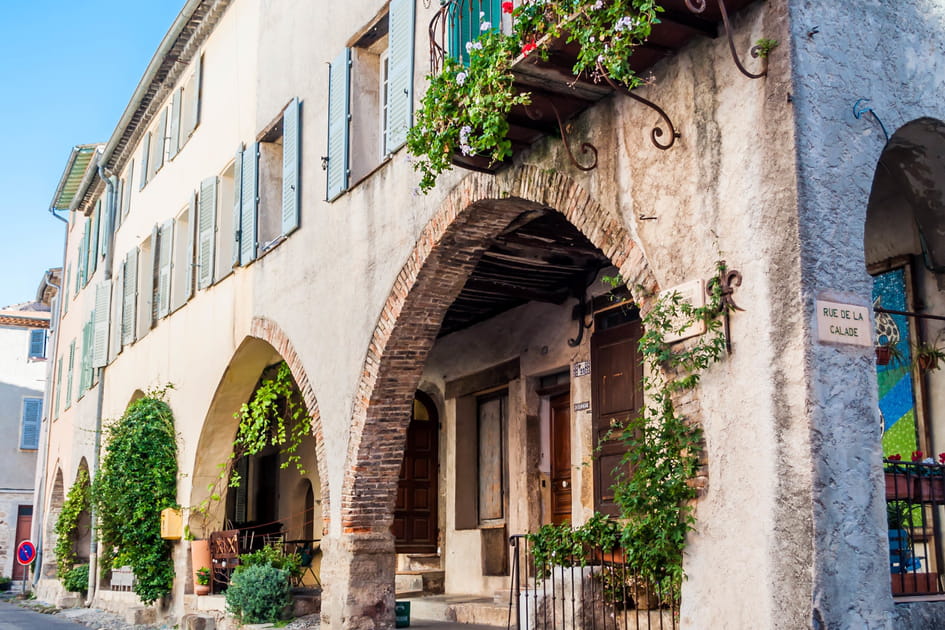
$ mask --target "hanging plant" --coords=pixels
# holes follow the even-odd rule
[[[415,126],[408,132],[408,152],[415,157],[414,168],[421,173],[420,188],[424,193],[432,189],[439,174],[450,169],[453,154],[485,156],[493,165],[511,156],[508,116],[514,106],[531,104],[531,94],[515,88],[511,67],[518,57],[534,53],[547,57],[549,43],[554,38],[565,36],[567,42],[577,42],[582,46],[572,72],[597,80],[605,76],[630,88],[641,83],[628,62],[634,49],[647,39],[661,9],[654,0],[568,0],[561,2],[526,2],[516,7],[509,1],[501,3],[503,12],[512,14],[512,33],[502,33],[487,20],[479,23],[480,36],[467,43],[468,64],[463,63],[456,52],[446,58],[439,73],[427,76],[429,87],[416,114]]]
[[[79,520],[83,513],[87,513],[90,507],[91,495],[88,469],[80,468],[75,480],[66,497],[55,526],[55,532],[57,537],[54,552],[57,563],[57,575],[62,579],[72,570],[76,560],[76,555],[74,551],[74,544],[77,533]]]
[[[98,516],[98,533],[101,544],[102,571],[130,564],[136,578],[134,590],[147,605],[170,592],[175,575],[170,543],[160,536],[160,511],[168,507],[176,507],[177,463],[177,446],[172,411],[164,400],[168,387],[149,391],[146,396],[132,403],[122,417],[105,428],[105,454],[93,486],[93,496]]]

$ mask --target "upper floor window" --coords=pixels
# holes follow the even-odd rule
[[[25,450],[38,450],[39,442],[40,425],[42,414],[42,398],[24,398],[22,408],[21,420],[20,449]]]
[[[46,341],[47,335],[45,329],[31,329],[30,331],[28,359],[46,359]]]

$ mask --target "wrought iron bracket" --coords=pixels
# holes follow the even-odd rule
[[[889,140],[889,134],[884,124],[872,107],[866,106],[865,104],[870,102],[870,99],[864,98],[860,98],[853,104],[853,115],[857,120],[861,119],[864,114],[869,113],[879,125],[883,132],[887,143]]]
[[[761,78],[767,75],[767,67],[759,73],[752,73],[744,66],[739,57],[734,44],[733,33],[724,0],[717,0],[717,2],[722,19],[731,54],[735,64],[739,71],[748,78],[755,79]],[[707,0],[685,0],[685,4],[689,11],[696,14],[700,14],[704,12],[707,4]],[[758,46],[753,46],[750,50],[750,54],[754,59],[759,57],[760,50]]]
[[[580,146],[581,152],[584,156],[591,154],[592,158],[591,162],[586,165],[579,163],[575,157],[570,145],[567,130],[558,110],[554,103],[550,98],[543,94],[532,92],[532,102],[525,106],[525,112],[527,116],[533,120],[539,120],[544,118],[543,110],[534,103],[536,97],[545,101],[554,114],[566,152],[572,164],[581,171],[589,171],[595,169],[598,165],[598,150],[594,145],[588,142],[582,142]]]
[[[735,303],[733,296],[735,289],[741,285],[742,275],[738,270],[728,269],[722,275],[711,278],[706,284],[706,292],[708,296],[712,297],[718,284],[720,293],[720,301],[719,308],[723,317],[723,329],[725,340],[726,350],[728,354],[732,353],[730,326],[730,311],[745,311]]]
[[[580,345],[583,339],[585,329],[590,329],[593,325],[593,318],[589,323],[586,319],[588,312],[588,302],[586,294],[586,286],[578,298],[578,303],[575,307],[572,318],[578,320],[579,329],[576,338],[570,338],[567,342],[569,347],[576,347]]]
[[[681,135],[675,128],[671,120],[664,110],[652,102],[634,93],[629,89],[614,82],[603,70],[598,62],[598,71],[611,88],[643,104],[657,112],[669,129],[669,142],[664,144],[660,140],[664,133],[663,129],[657,124],[651,131],[651,141],[658,148],[662,150],[666,150],[670,148]]]

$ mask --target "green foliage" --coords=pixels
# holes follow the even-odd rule
[[[176,506],[177,448],[172,411],[164,400],[165,389],[148,392],[147,396],[132,403],[122,417],[105,429],[106,449],[93,489],[93,496],[99,517],[98,531],[101,542],[102,570],[130,564],[136,578],[135,591],[145,603],[149,604],[170,592],[175,575],[170,543],[160,538],[160,510]]]
[[[65,574],[72,569],[76,559],[73,546],[79,519],[83,512],[89,512],[91,496],[89,475],[87,469],[81,467],[74,482],[67,495],[55,526],[55,532],[57,537],[54,549],[57,563],[57,572],[61,579],[64,579]]]
[[[772,50],[779,46],[779,41],[774,39],[766,38],[761,38],[756,41],[753,48],[758,57],[763,58],[767,58],[770,54]]]
[[[631,88],[641,83],[629,64],[632,53],[649,35],[661,9],[654,0],[567,0],[560,2],[529,2],[514,8],[512,33],[501,33],[486,21],[481,24],[481,35],[467,46],[468,66],[455,54],[445,59],[438,74],[428,76],[429,85],[407,139],[408,152],[417,158],[413,167],[421,173],[420,189],[425,193],[433,187],[437,176],[450,168],[453,153],[485,156],[493,165],[511,156],[508,117],[512,107],[531,104],[531,93],[516,91],[511,67],[518,57],[533,52],[546,57],[550,38],[564,36],[568,42],[578,42],[582,48],[572,71],[577,75],[588,75],[596,80],[604,76]]]
[[[89,579],[89,564],[80,564],[60,574],[62,583],[66,591],[83,593],[87,591]]]
[[[644,332],[638,345],[645,364],[643,382],[644,404],[639,415],[622,428],[621,437],[627,447],[625,463],[629,464],[629,473],[620,477],[614,486],[615,497],[621,511],[622,527],[621,544],[629,565],[635,568],[648,583],[677,600],[683,579],[682,560],[687,534],[694,524],[692,501],[698,494],[691,481],[698,471],[702,444],[702,433],[675,409],[674,398],[697,385],[702,372],[721,359],[725,350],[725,340],[718,317],[723,311],[719,283],[715,281],[709,301],[704,307],[694,307],[675,293],[660,296],[642,320]],[[706,324],[706,334],[680,343],[671,344],[665,340],[671,334],[682,334],[699,321]],[[725,273],[724,261],[717,265],[718,278]]]
[[[584,566],[591,560],[590,554],[598,550],[610,552],[618,547],[621,535],[618,523],[599,513],[595,513],[588,521],[576,528],[572,528],[568,522],[560,525],[545,524],[535,533],[527,535],[535,565],[536,576],[540,579],[548,575],[552,567],[577,565]]]
[[[196,579],[198,585],[209,585],[211,578],[211,571],[209,567],[200,567],[196,573]]]
[[[288,572],[267,564],[256,564],[234,573],[225,594],[228,610],[239,618],[242,623],[271,623],[281,618],[285,607],[291,603]]]
[[[291,577],[300,577],[304,571],[301,565],[301,558],[298,553],[284,554],[280,546],[268,544],[262,548],[256,551],[240,555],[240,564],[235,568],[235,573],[241,572],[252,566],[268,565],[285,571]]]

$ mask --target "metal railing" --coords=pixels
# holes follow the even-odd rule
[[[571,630],[672,630],[678,627],[678,603],[668,594],[661,593],[624,562],[620,551],[606,552],[600,549],[585,549],[579,554],[566,554],[555,557],[553,562],[536,563],[531,544],[525,535],[510,536],[512,558],[509,627],[519,630],[556,630],[564,628]]]
[[[430,72],[436,74],[442,66],[443,60],[450,55],[462,60],[464,63],[468,62],[468,54],[465,48],[466,43],[473,41],[480,35],[482,22],[489,22],[493,28],[499,28],[501,21],[501,0],[441,0],[441,6],[430,22],[429,29],[430,55]]]
[[[917,462],[884,460],[885,495],[887,508],[890,583],[894,596],[924,596],[945,594],[945,582],[943,577],[942,519],[945,508],[945,465]]]

